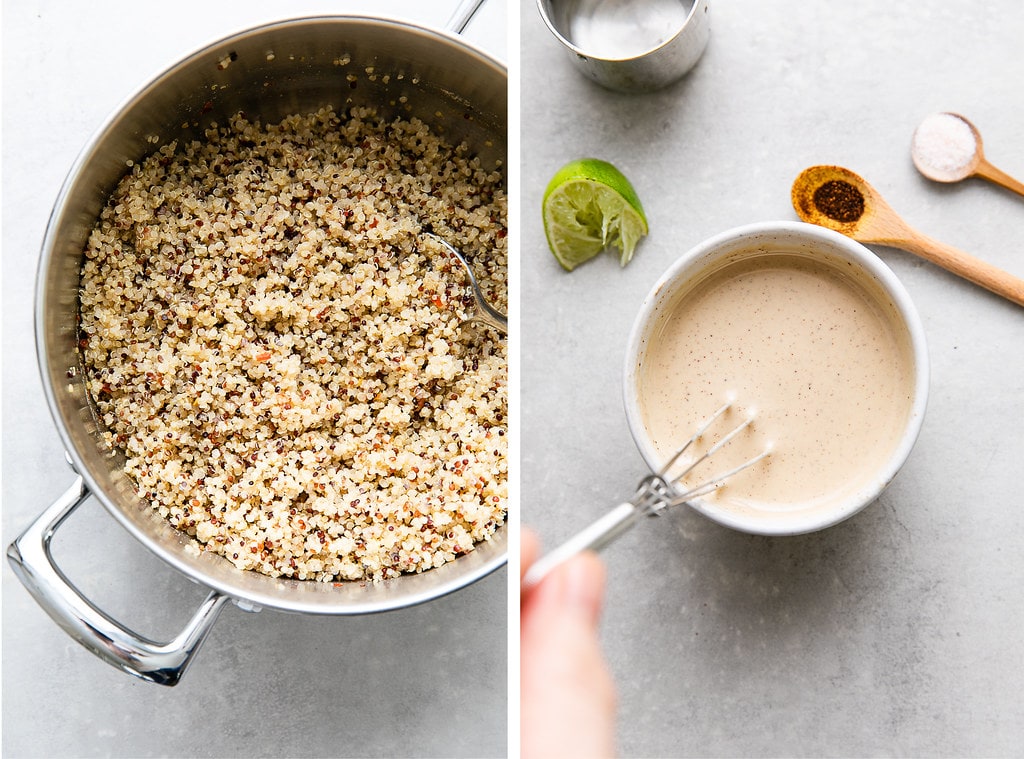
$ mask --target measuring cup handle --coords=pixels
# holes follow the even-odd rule
[[[177,683],[210,630],[228,596],[212,591],[181,633],[168,643],[155,643],[133,632],[111,618],[85,598],[64,575],[54,562],[49,546],[56,530],[70,514],[91,495],[79,476],[70,488],[37,518],[8,548],[7,554],[16,575],[36,601],[65,632],[104,661],[144,680],[170,686]]]
[[[476,12],[483,4],[485,0],[462,0],[453,12],[444,28],[456,34],[461,34],[469,23]]]
[[[524,576],[521,585],[521,595],[531,590],[552,570],[558,565],[579,553],[588,550],[599,550],[612,542],[631,527],[642,513],[633,503],[624,502],[536,562]]]

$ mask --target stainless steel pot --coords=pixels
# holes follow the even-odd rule
[[[241,110],[268,123],[329,104],[338,109],[371,103],[384,113],[419,117],[452,141],[465,140],[486,166],[504,165],[507,137],[507,71],[501,64],[456,36],[481,0],[462,4],[449,23],[451,31],[434,31],[403,22],[351,16],[304,18],[266,25],[223,39],[185,58],[143,88],[109,119],[81,154],[59,194],[43,243],[36,292],[36,344],[45,394],[77,479],[7,550],[17,576],[49,615],[75,639],[106,661],[144,679],[172,686],[179,680],[228,599],[249,612],[264,607],[311,614],[352,615],[395,609],[434,599],[477,580],[505,563],[507,551],[506,529],[447,566],[377,584],[354,582],[337,585],[274,578],[238,570],[222,557],[190,550],[188,538],[171,527],[138,497],[123,471],[123,458],[103,442],[86,393],[76,333],[80,268],[85,241],[104,203],[125,170],[126,161],[138,161],[157,147],[151,139],[193,138],[212,121],[222,121]],[[49,541],[64,519],[92,494],[120,524],[162,559],[211,591],[183,631],[168,643],[155,642],[129,630],[86,599],[52,560]]]

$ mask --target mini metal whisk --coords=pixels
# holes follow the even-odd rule
[[[675,487],[698,466],[724,447],[752,423],[755,418],[751,415],[693,460],[687,463],[681,473],[669,475],[670,471],[690,447],[705,434],[710,427],[731,408],[731,402],[725,404],[703,423],[690,439],[670,457],[657,473],[649,474],[641,480],[636,491],[630,500],[621,504],[533,564],[523,578],[520,592],[525,592],[534,587],[555,567],[578,553],[588,550],[600,550],[624,533],[642,516],[659,515],[665,508],[678,505],[711,492],[720,486],[728,479],[770,455],[770,447],[738,466],[678,493]]]

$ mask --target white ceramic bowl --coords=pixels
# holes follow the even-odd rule
[[[820,508],[775,511],[769,514],[745,513],[699,498],[688,502],[694,509],[717,522],[747,533],[770,535],[800,534],[826,528],[854,515],[877,498],[904,464],[917,438],[924,416],[928,391],[929,372],[926,343],[920,319],[910,297],[896,276],[877,256],[858,242],[825,228],[799,222],[770,222],[735,228],[703,242],[678,259],[658,281],[643,302],[631,332],[625,359],[624,396],[627,421],[637,446],[650,469],[657,472],[664,463],[644,425],[640,396],[641,373],[647,352],[659,337],[666,314],[676,307],[696,280],[727,263],[753,255],[794,252],[855,269],[863,280],[877,284],[877,289],[891,300],[892,308],[887,308],[896,327],[905,328],[911,364],[911,397],[902,434],[881,466],[872,469],[869,477]]]

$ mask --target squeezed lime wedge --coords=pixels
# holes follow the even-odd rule
[[[620,250],[620,263],[623,267],[630,261],[640,238],[648,233],[648,223],[638,196],[629,180],[612,164],[598,159],[582,159],[565,164],[553,177],[546,188],[543,200],[544,227],[550,249],[563,268],[570,271],[580,264],[592,258],[606,248],[614,246]]]

